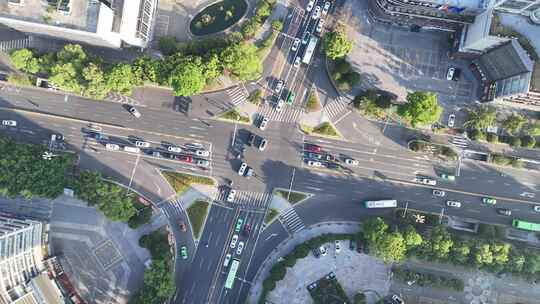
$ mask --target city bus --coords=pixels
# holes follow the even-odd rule
[[[238,268],[240,261],[236,259],[233,259],[231,265],[225,284],[225,288],[230,289],[232,289],[232,287],[236,278],[236,274],[238,270]]]
[[[515,218],[512,222],[512,225],[516,228],[524,230],[534,231],[536,232],[540,232],[540,224],[536,223],[528,222],[516,219]]]
[[[397,207],[397,200],[379,200],[377,201],[365,201],[364,204],[366,208],[393,208]]]
[[[310,62],[318,42],[318,37],[314,36],[311,36],[310,40],[306,49],[303,56],[302,61],[305,64],[309,64]]]

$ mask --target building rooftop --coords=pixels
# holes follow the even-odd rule
[[[459,8],[483,9],[487,8],[490,2],[490,0],[423,0],[421,1],[433,3],[440,5]]]
[[[0,17],[4,17],[19,20],[52,25],[90,32],[97,32],[97,27],[100,3],[98,1],[84,0],[25,0],[21,1],[13,0],[0,0]]]
[[[495,81],[508,78],[522,74],[532,72],[534,64],[525,51],[515,38],[506,43],[495,48],[487,52],[479,58],[479,62],[482,66],[483,70],[486,74],[488,79]]]

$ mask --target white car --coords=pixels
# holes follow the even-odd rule
[[[226,267],[224,268],[228,267],[229,264],[232,257],[232,255],[231,254],[227,254],[225,257],[223,264],[223,267]]]
[[[210,152],[205,150],[196,150],[195,153],[198,156],[204,157],[208,157],[210,154]]]
[[[2,125],[6,126],[10,126],[15,127],[17,124],[17,122],[13,120],[3,120],[2,123]]]
[[[141,117],[141,113],[134,107],[132,105],[129,109],[129,111],[134,117],[139,118]]]
[[[244,175],[246,170],[248,166],[247,167],[247,163],[243,162],[240,167],[238,171],[238,173],[241,177],[242,176]]]
[[[461,206],[461,202],[455,201],[447,201],[446,204],[447,206],[456,208],[460,208]]]
[[[437,184],[436,180],[431,179],[427,178],[420,178],[416,180],[418,181],[418,182],[422,184],[435,186]]]
[[[312,10],[315,3],[315,0],[309,0],[309,1],[306,7],[306,11],[309,12]]]
[[[325,246],[320,246],[319,251],[322,256],[326,256],[327,255],[327,251]]]
[[[177,153],[181,153],[182,151],[183,150],[179,147],[173,146],[168,146],[167,150],[170,152]]]
[[[454,114],[450,114],[448,120],[448,126],[449,128],[453,128],[455,124],[455,116]]]
[[[268,118],[264,117],[263,117],[260,124],[259,125],[259,129],[264,131],[267,126],[268,122],[269,122]]]
[[[312,19],[313,19],[317,20],[316,19],[320,18],[321,12],[321,8],[320,6],[316,6],[312,15]]]
[[[345,162],[347,165],[356,166],[359,164],[358,160],[353,159],[349,158],[348,158],[344,160],[346,161]]]
[[[283,100],[280,99],[277,103],[275,107],[276,112],[281,112],[282,109],[284,104]]]
[[[238,241],[238,235],[233,235],[232,240],[231,238],[230,248],[233,249],[235,248]]]
[[[325,22],[324,19],[320,19],[318,22],[316,29],[316,32],[320,33],[322,30]]]
[[[284,80],[279,80],[277,84],[276,83],[275,92],[279,94],[281,91],[283,87],[284,82],[282,81]]]
[[[341,247],[340,242],[339,240],[335,240],[335,250],[336,254],[340,252],[341,251]]]
[[[237,255],[241,255],[244,247],[244,241],[243,243],[242,241],[238,243],[238,246],[236,252]]]
[[[297,68],[300,66],[301,59],[298,55],[298,57],[296,57],[293,65],[296,69]]]
[[[446,193],[444,193],[446,192],[441,190],[435,189],[433,189],[432,194],[435,196],[440,197],[444,197]]]
[[[533,207],[533,210],[536,212],[540,212],[540,205],[537,205]]]
[[[322,15],[327,15],[329,11],[331,4],[330,2],[325,2],[324,6],[322,10]]]
[[[196,161],[196,165],[199,166],[204,167],[208,167],[210,163],[208,160],[206,160],[200,159]]]
[[[454,75],[455,71],[455,68],[454,67],[450,67],[447,72],[446,77],[447,80],[453,80]]]
[[[111,150],[116,151],[120,149],[120,146],[116,144],[107,143],[105,146],[107,150]]]
[[[146,148],[150,147],[150,143],[149,142],[141,141],[136,141],[135,144],[135,146],[142,148]]]
[[[184,146],[189,149],[202,149],[203,147],[203,145],[199,143],[187,143],[189,144],[185,144]]]
[[[293,52],[298,50],[299,44],[300,46],[301,40],[299,38],[295,38],[295,39],[292,45],[291,49]]]
[[[236,190],[232,189],[231,189],[228,194],[227,198],[227,202],[233,202],[236,194]]]
[[[268,140],[264,139],[262,139],[259,144],[258,148],[260,151],[264,151],[268,143]]]
[[[306,163],[310,166],[317,167],[321,167],[322,165],[321,163],[317,161],[310,160]]]

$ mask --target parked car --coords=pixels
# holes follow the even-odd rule
[[[205,147],[202,144],[198,143],[187,143],[189,144],[185,144],[184,146],[189,149],[202,149]]]
[[[243,162],[240,167],[238,171],[238,173],[241,177],[242,176],[245,174],[245,171],[247,167],[247,163]]]
[[[317,167],[321,167],[322,165],[321,163],[317,161],[310,160],[306,163],[310,166]]]
[[[231,238],[230,248],[233,249],[235,248],[238,241],[238,235],[233,235],[232,240]]]
[[[210,152],[206,150],[196,150],[195,153],[197,156],[204,157],[208,157],[210,154]]]
[[[104,147],[108,150],[116,151],[120,150],[120,146],[116,144],[108,143]]]
[[[225,257],[223,264],[223,267],[227,268],[229,264],[232,257],[232,255],[231,254],[227,254]]]
[[[236,194],[236,190],[232,189],[229,192],[226,200],[228,201],[226,202],[233,202]]]
[[[341,250],[341,244],[339,240],[335,240],[334,244],[335,246],[335,251],[337,255]]]
[[[133,106],[130,106],[128,109],[128,110],[134,117],[139,118],[141,117],[141,113]]]
[[[326,161],[336,161],[336,159],[334,155],[330,154],[326,154],[325,157]]]
[[[506,216],[510,216],[512,213],[510,209],[500,208],[498,208],[497,211],[498,214]]]
[[[240,241],[238,244],[238,246],[236,252],[237,255],[241,255],[244,247],[244,242]]]
[[[248,136],[247,142],[245,143],[249,146],[252,146],[255,140],[256,136],[254,133],[250,132]]]
[[[331,3],[327,1],[326,3],[325,1],[325,3],[322,10],[322,15],[327,15],[329,11],[331,4]]]
[[[283,80],[279,80],[276,85],[275,89],[275,93],[279,94],[283,88],[284,83]]]
[[[2,123],[2,125],[6,126],[10,126],[15,127],[17,124],[18,123],[14,120],[3,120]]]
[[[175,146],[168,146],[167,149],[169,152],[177,153],[181,153],[182,151],[183,150],[179,147]]]
[[[188,255],[187,248],[184,244],[184,246],[181,246],[180,250],[180,254],[182,258],[183,260],[184,258],[184,260],[188,258]]]
[[[321,8],[320,6],[316,6],[312,15],[312,19],[314,19],[315,20],[320,18],[321,14]]]
[[[483,197],[485,198],[482,198],[482,202],[486,204],[495,205],[497,201],[495,200],[497,199],[487,197]]]
[[[268,118],[267,118],[263,116],[259,125],[259,129],[264,131],[266,128],[269,121]]]
[[[330,169],[336,169],[340,167],[340,165],[334,162],[327,162],[326,165],[327,168]]]
[[[202,167],[208,167],[210,163],[208,160],[200,159],[199,159],[196,161],[196,165]]]
[[[306,150],[309,151],[313,152],[317,152],[317,153],[322,151],[322,148],[320,146],[313,144],[306,144],[305,147]]]
[[[309,12],[312,10],[315,3],[315,0],[309,0],[309,1],[306,7],[306,11]]]
[[[309,154],[308,152],[308,157],[311,158],[315,159],[319,159],[319,160],[323,158],[323,155],[321,154],[314,153],[310,152]]]
[[[446,193],[444,193],[446,192],[441,190],[435,189],[433,189],[432,194],[435,196],[440,197],[444,197]]]
[[[455,201],[447,201],[446,204],[448,207],[460,208],[461,206],[461,202]]]
[[[325,246],[320,246],[319,249],[319,251],[322,256],[326,256],[327,254],[327,250]]]
[[[292,45],[291,50],[292,52],[293,50],[293,52],[298,50],[299,44],[300,46],[301,40],[299,38],[295,38],[295,39]]]
[[[264,151],[267,145],[268,141],[266,139],[262,139],[259,144],[258,148],[260,151]]]
[[[393,302],[393,304],[405,304],[405,302],[397,295],[392,295],[391,298]]]
[[[448,80],[453,80],[455,69],[454,67],[450,67],[447,71],[446,78]]]
[[[140,148],[146,148],[150,147],[150,143],[149,142],[141,141],[135,141],[135,146],[139,147]]]
[[[453,128],[455,124],[455,116],[454,114],[450,114],[448,120],[448,126],[449,128]]]
[[[185,162],[190,163],[194,162],[192,157],[188,155],[189,156],[183,155],[176,155],[175,158],[176,160]]]
[[[345,160],[345,164],[353,166],[357,166],[359,164],[358,160],[357,160],[350,158],[346,158]]]

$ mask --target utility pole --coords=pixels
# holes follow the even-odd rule
[[[442,224],[442,220],[444,213],[444,208],[441,208],[441,212],[439,216],[439,224]]]
[[[127,189],[127,191],[126,196],[127,194],[131,188],[131,186],[136,170],[137,167],[140,159],[140,154],[137,154],[137,156],[134,167],[131,174],[129,183]]]
[[[292,189],[293,182],[294,180],[295,172],[295,168],[293,168],[293,170],[290,184],[288,193],[287,198],[288,202],[289,200]]]
[[[403,218],[407,217],[406,216],[407,210],[408,210],[408,206],[409,202],[407,200],[406,203],[405,209],[403,214]]]

